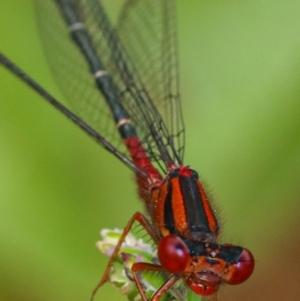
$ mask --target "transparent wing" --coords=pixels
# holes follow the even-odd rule
[[[179,89],[178,66],[178,49],[175,1],[147,0],[128,0],[124,5],[119,18],[117,29],[120,37],[126,50],[134,60],[134,63],[139,72],[139,75],[153,102],[157,108],[174,142],[176,150],[179,152],[181,160],[183,158],[184,146],[184,126],[181,109]]]
[[[183,155],[183,145],[184,133],[179,100],[176,59],[176,46],[174,16],[174,2],[166,0],[160,1],[141,0],[137,1],[127,1],[121,14],[119,25],[120,39],[98,0],[66,0],[76,3],[78,11],[104,65],[118,87],[118,91],[123,105],[128,112],[140,139],[149,156],[162,167],[167,157],[176,164],[180,163]],[[95,87],[93,76],[89,72],[87,64],[77,47],[69,37],[69,31],[61,17],[55,1],[47,0],[36,0],[38,24],[48,60],[56,81],[68,100],[73,111],[123,153],[125,157],[130,158],[128,153],[120,138],[108,107],[100,92]],[[143,43],[148,50],[147,44],[138,41],[141,35],[150,36],[155,34],[156,45],[154,50],[149,50],[145,52],[137,47]],[[155,64],[144,66],[150,53],[153,61],[158,60]],[[134,22],[140,22],[141,29],[133,31]],[[150,32],[156,22],[166,25],[157,25],[156,34]],[[144,14],[150,9],[147,19]],[[136,41],[135,44],[129,45],[130,41]]]
[[[110,112],[100,92],[96,89],[93,77],[90,74],[85,60],[80,52],[69,36],[69,31],[61,15],[54,0],[35,0],[36,9],[37,23],[40,35],[47,59],[55,80],[68,101],[71,109],[75,113],[92,127],[100,133],[116,147],[125,152],[125,148],[121,142],[120,138]],[[102,55],[103,59],[107,61],[110,59],[110,55],[106,50]]]

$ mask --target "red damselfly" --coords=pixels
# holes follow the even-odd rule
[[[156,244],[158,249],[158,263],[135,263],[132,268],[133,277],[143,300],[147,300],[139,273],[145,271],[156,271],[166,274],[166,281],[150,299],[158,300],[179,281],[183,281],[186,286],[201,296],[215,295],[221,283],[238,284],[246,280],[251,274],[254,268],[254,258],[247,249],[229,244],[218,244],[219,226],[198,175],[193,169],[183,164],[184,140],[184,128],[181,111],[178,79],[176,26],[174,1],[163,0],[129,0],[125,2],[117,27],[113,27],[100,2],[93,0],[57,0],[55,1],[36,1],[38,19],[43,41],[50,65],[60,86],[70,101],[70,107],[65,107],[3,55],[0,56],[0,62],[21,79],[29,85],[55,107],[74,122],[126,165],[135,172],[139,195],[144,203],[148,218],[141,213],[135,213],[128,223],[110,260],[99,286],[108,281],[111,267],[126,236],[129,232],[134,222],[138,222],[147,232]]]

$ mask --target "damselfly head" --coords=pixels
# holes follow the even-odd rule
[[[169,273],[180,274],[187,286],[195,293],[203,296],[207,296],[215,294],[221,283],[226,283],[234,285],[242,283],[250,277],[254,269],[254,259],[250,251],[241,247],[230,245],[221,245],[214,243],[203,243],[184,238],[171,234],[163,238],[158,245],[158,257],[161,264]]]

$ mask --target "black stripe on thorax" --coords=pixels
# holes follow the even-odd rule
[[[180,187],[186,212],[186,219],[188,226],[189,232],[195,235],[199,235],[199,238],[205,238],[208,234],[209,236],[212,234],[209,228],[209,225],[205,210],[203,205],[203,201],[199,189],[194,176],[193,175],[189,177],[183,176],[179,176]]]
[[[173,213],[172,202],[172,185],[170,181],[168,181],[167,186],[167,192],[164,204],[164,224],[165,228],[167,228],[171,234],[173,234],[177,233],[176,229],[175,228],[175,221]]]

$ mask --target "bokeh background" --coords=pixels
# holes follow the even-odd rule
[[[234,287],[223,286],[219,295],[221,301],[252,300],[298,300],[300,293],[300,263],[299,259],[300,235],[300,23],[299,15],[300,4],[299,0],[205,1],[177,1],[179,30],[182,102],[187,133],[185,163],[196,169],[211,192],[222,224],[222,241],[243,245],[252,250],[256,259],[256,268],[252,277],[242,285]],[[134,212],[142,208],[135,193],[133,177],[130,171],[31,91],[0,66],[0,301],[89,300],[90,293],[102,274],[107,260],[95,247],[101,228],[123,227]],[[33,0],[1,0],[0,5],[0,49],[56,96],[62,98],[52,78],[42,51],[35,23]],[[126,300],[123,296],[108,285],[99,291],[96,300]],[[114,15],[122,1],[105,1]]]

